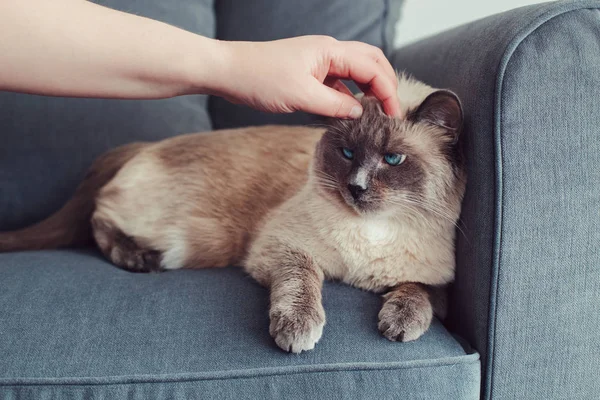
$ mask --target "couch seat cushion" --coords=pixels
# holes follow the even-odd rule
[[[380,297],[341,284],[327,283],[324,289],[324,303],[328,319],[322,340],[313,351],[297,355],[286,353],[277,348],[268,333],[268,292],[239,269],[233,268],[167,272],[159,274],[133,274],[115,268],[94,251],[70,251],[64,250],[0,254],[0,398],[129,398],[134,399],[175,398],[349,398],[476,399],[479,395],[479,356],[466,349],[437,321],[420,340],[410,343],[393,343],[380,336],[376,328]]]

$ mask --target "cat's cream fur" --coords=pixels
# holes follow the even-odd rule
[[[380,292],[401,282],[419,282],[430,285],[445,285],[454,278],[454,258],[453,243],[455,226],[450,222],[439,221],[435,229],[431,229],[431,221],[408,220],[399,215],[378,215],[370,217],[349,214],[331,202],[314,195],[313,182],[309,182],[298,194],[268,215],[266,224],[259,232],[248,257],[244,263],[247,270],[259,279],[263,274],[268,275],[268,271],[262,271],[268,263],[262,257],[263,249],[282,243],[289,247],[303,250],[311,253],[327,278],[339,280],[363,289]]]

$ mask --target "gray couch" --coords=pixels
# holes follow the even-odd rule
[[[110,0],[103,4],[159,19],[208,36],[226,39],[262,40],[308,33],[319,33],[365,41],[384,48],[396,66],[435,86],[452,88],[464,101],[466,126],[464,137],[470,175],[457,248],[457,279],[452,291],[450,317],[443,326],[438,320],[420,340],[406,344],[388,342],[376,330],[379,297],[338,284],[326,284],[323,295],[329,323],[316,350],[295,356],[278,350],[267,333],[267,292],[236,268],[143,275],[131,274],[111,266],[93,249],[0,254],[0,399],[109,399],[200,398],[207,399],[274,398],[292,399],[383,398],[422,399],[596,399],[600,390],[600,152],[600,1],[561,1],[523,8],[477,21],[392,52],[392,31],[400,0],[285,2],[281,1],[181,0],[171,7],[158,0]],[[316,119],[308,115],[269,115],[201,96],[147,102],[46,98],[0,92],[0,230],[16,229],[47,215],[64,203],[94,157],[107,149],[136,140],[155,140],[180,133],[266,123],[308,123]]]

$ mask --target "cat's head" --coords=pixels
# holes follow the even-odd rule
[[[422,101],[411,99],[414,104],[405,110],[406,119],[390,118],[382,110],[380,103],[375,98],[365,96],[360,99],[364,110],[361,118],[353,120],[333,120],[318,144],[313,165],[312,177],[320,194],[360,215],[379,213],[406,213],[427,211],[435,215],[452,215],[452,219],[456,218],[464,190],[465,174],[458,140],[463,121],[462,107],[458,97],[449,90],[429,90]]]

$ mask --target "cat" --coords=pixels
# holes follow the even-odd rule
[[[311,350],[320,339],[326,319],[320,295],[324,279],[339,280],[356,287],[383,294],[383,304],[379,314],[378,330],[389,340],[406,342],[419,338],[431,325],[434,312],[442,319],[445,314],[444,287],[454,279],[454,240],[467,178],[459,143],[463,114],[460,100],[452,91],[436,89],[405,75],[398,75],[398,94],[406,118],[387,117],[375,97],[358,96],[364,110],[361,118],[354,120],[333,120],[325,127],[261,126],[178,136],[154,143],[133,143],[113,150],[97,158],[71,200],[54,215],[32,227],[0,234],[0,251],[9,251],[77,246],[95,242],[105,256],[122,269],[138,272],[240,265],[261,284],[270,289],[270,333],[279,347],[293,353]]]

